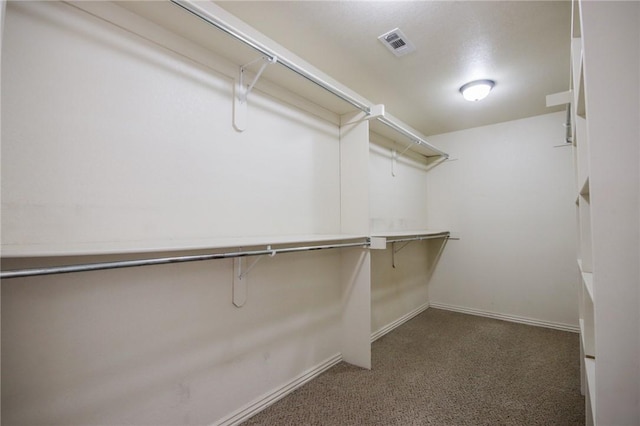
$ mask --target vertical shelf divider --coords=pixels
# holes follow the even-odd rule
[[[371,257],[368,249],[353,249],[343,249],[341,253],[342,306],[341,349],[344,361],[363,368],[371,369]],[[368,158],[369,132],[369,121],[364,118],[366,114],[358,112],[341,116],[340,140],[341,233],[357,233],[369,236],[369,162]]]

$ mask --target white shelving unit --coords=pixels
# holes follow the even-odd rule
[[[339,154],[340,170],[335,170],[333,188],[339,188],[339,202],[332,204],[330,214],[337,218],[328,234],[306,234],[286,229],[281,233],[266,231],[270,235],[253,235],[250,231],[232,238],[233,233],[214,226],[207,236],[200,239],[158,238],[122,240],[116,236],[110,241],[79,233],[79,237],[69,241],[53,238],[24,243],[3,241],[2,256],[14,260],[27,260],[30,265],[45,256],[49,264],[59,257],[75,257],[72,262],[81,264],[85,256],[104,256],[109,261],[118,260],[118,256],[145,253],[249,249],[253,247],[315,245],[331,242],[355,242],[370,237],[369,163],[370,125],[407,147],[409,151],[429,161],[446,157],[445,153],[430,145],[415,131],[349,89],[341,85],[286,51],[247,28],[214,4],[185,1],[176,2],[128,3],[118,6],[109,3],[63,4],[48,5],[50,12],[61,15],[61,21],[67,20],[70,13],[85,13],[164,50],[228,77],[233,89],[241,66],[257,59],[263,52],[278,58],[277,65],[269,65],[255,87],[267,94],[326,120],[328,129],[339,136]],[[371,262],[369,250],[365,246],[341,249],[342,265],[341,277],[346,296],[342,308],[342,354],[345,361],[366,368],[371,368],[370,346],[371,342]],[[247,223],[262,220],[264,214],[243,201],[248,197],[232,190],[221,190],[218,205],[229,205],[231,210],[243,213]],[[232,127],[237,122],[230,120],[226,126],[219,118],[222,135],[212,134],[212,138],[238,139],[238,144],[247,142]],[[176,4],[203,10],[217,22],[214,26],[182,9]],[[430,235],[430,231],[402,231],[391,235]],[[140,208],[133,197],[130,206],[125,205],[121,215]],[[82,155],[74,159],[55,159],[60,162],[81,163]],[[22,225],[29,221],[12,218],[16,224]],[[246,132],[251,130],[251,117],[249,113]],[[283,194],[288,198],[294,198],[296,193]],[[48,218],[45,208],[39,215]],[[212,182],[220,188],[226,183]],[[102,223],[111,224],[108,216]],[[253,99],[249,96],[249,111]],[[215,26],[226,29],[220,32]],[[100,200],[107,205],[110,200]]]
[[[584,107],[584,77],[583,46],[581,36],[580,9],[578,2],[574,2],[572,29],[571,58],[572,94],[572,129],[577,188],[577,210],[579,246],[579,309],[580,337],[581,390],[585,396],[586,418],[587,424],[593,424],[594,420],[593,410],[595,399],[595,387],[594,383],[595,371],[594,288],[593,289],[591,219],[589,191],[589,140],[587,130],[587,122]]]
[[[586,425],[631,425],[640,423],[640,410],[637,403],[639,395],[640,323],[638,297],[640,282],[637,265],[639,250],[637,237],[639,210],[638,145],[640,141],[638,127],[638,80],[640,53],[638,40],[639,8],[637,2],[623,3],[597,2],[573,0],[573,13],[571,52],[572,100],[571,104],[577,199],[579,292],[581,362],[581,388],[586,400]]]
[[[315,244],[363,239],[368,235],[332,234],[310,234],[308,235],[272,236],[238,237],[227,237],[223,238],[161,241],[125,241],[103,242],[73,243],[59,242],[55,244],[29,245],[2,245],[2,256],[6,258],[33,257],[45,257],[122,254],[149,253],[184,251],[195,251],[229,249],[304,244]]]

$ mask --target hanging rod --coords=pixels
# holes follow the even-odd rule
[[[172,3],[195,16],[207,23],[215,27],[262,54],[267,56],[271,62],[277,57],[277,62],[285,67],[338,97],[368,115],[372,113],[372,107],[362,102],[287,59],[277,54],[270,49],[254,39],[238,30],[196,4],[191,0],[170,0]],[[448,159],[449,155],[433,146],[420,137],[411,132],[388,118],[381,116],[378,120],[412,140],[415,143],[427,147],[431,150]]]
[[[381,116],[376,119],[384,124],[407,137],[412,140],[415,144],[426,147],[442,156],[446,159],[450,158],[448,154],[436,148],[432,145],[413,133],[384,116]]]
[[[58,274],[125,268],[166,264],[190,262],[266,255],[274,256],[276,254],[321,250],[338,248],[359,247],[367,248],[371,244],[367,239],[366,241],[355,243],[347,243],[324,245],[301,247],[279,248],[275,249],[269,248],[263,250],[243,251],[223,253],[157,258],[120,261],[82,264],[25,269],[2,271],[0,273],[0,278],[5,279]]]
[[[333,94],[348,103],[367,114],[370,114],[370,107],[366,104],[354,98],[346,93],[292,62],[276,54],[264,45],[238,30],[197,5],[193,1],[187,0],[169,0],[174,4],[178,6],[209,24],[212,25],[264,55],[268,56],[270,60],[277,57],[277,62],[294,72]]]
[[[447,231],[436,234],[432,234],[424,236],[419,236],[407,238],[391,239],[387,240],[387,243],[395,243],[404,242],[419,241],[433,239],[446,237],[447,239],[450,235],[450,232]]]

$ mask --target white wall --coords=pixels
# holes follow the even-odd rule
[[[533,320],[538,323],[574,327],[578,325],[575,250],[575,189],[571,147],[553,148],[563,143],[565,113],[556,113],[430,137],[430,142],[450,153],[453,159],[435,168],[429,176],[429,219],[431,228],[445,228],[457,233],[461,239],[448,242],[429,287],[429,297],[432,304]]]
[[[395,163],[395,167],[392,166],[392,149],[400,153],[407,147],[396,143],[376,133],[370,133],[369,163],[370,189],[370,229],[373,234],[391,231],[405,231],[426,229],[428,224],[427,193],[428,166],[424,157],[413,154],[409,151],[403,155],[399,155]]]
[[[370,136],[369,162],[370,190],[370,227],[372,234],[402,231],[414,231],[427,229],[428,220],[427,183],[429,178],[430,168],[424,157],[413,155],[410,151],[399,157],[392,167],[392,149],[400,153],[407,148],[373,132]],[[374,335],[385,331],[389,325],[428,306],[428,282],[444,239],[431,242],[422,242],[400,243],[396,246],[395,267],[393,267],[393,246],[389,243],[386,250],[372,250],[371,297],[372,308],[371,329]]]
[[[232,261],[218,261],[10,280],[2,284],[2,359],[3,363],[2,394],[3,423],[15,425],[123,424],[200,425],[214,423],[340,352],[340,254],[335,250],[311,254],[289,254],[263,260],[249,275],[249,299],[243,308],[235,308],[231,302]],[[5,261],[3,267],[24,267],[28,262]],[[37,259],[34,266],[50,263],[52,259]],[[61,262],[77,262],[78,258],[67,258]]]
[[[371,280],[371,295],[372,311],[371,326],[372,334],[376,337],[390,331],[395,327],[427,308],[430,302],[428,290],[430,280],[441,254],[445,248],[445,240],[443,238],[419,242],[412,242],[405,246],[399,242],[395,250],[400,249],[395,256],[395,268],[392,253],[393,247],[389,243],[386,250],[371,250],[372,263]]]
[[[66,4],[14,2],[8,4],[3,44],[2,210],[3,254],[19,252],[53,252],[66,243],[105,252],[121,241],[155,250],[166,242],[231,236],[338,233],[340,229],[340,174],[339,135],[337,123],[291,106],[257,90],[252,91],[249,130],[239,135],[231,125],[231,78],[203,64],[214,55],[192,60],[166,50]],[[337,250],[265,258],[250,272],[248,304],[239,309],[231,304],[232,262],[228,260],[9,280],[2,282],[2,420],[7,424],[212,424],[340,354],[343,258]],[[3,269],[131,258],[135,255],[3,259]],[[198,49],[184,42],[185,51],[197,53]],[[184,251],[157,255],[191,254]]]
[[[3,244],[6,250],[12,246],[105,242],[127,240],[151,246],[157,241],[216,238],[227,236],[338,233],[340,224],[338,127],[255,91],[250,98],[249,127],[243,134],[232,129],[231,79],[209,68],[115,28],[67,5],[53,4],[39,7],[16,4],[9,7],[6,28],[3,104]]]

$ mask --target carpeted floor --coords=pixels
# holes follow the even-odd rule
[[[513,323],[430,308],[377,341],[372,346],[372,371],[364,370],[342,362],[247,421],[244,425],[485,425],[584,425],[584,398],[580,395],[579,374],[579,339],[578,334]]]

